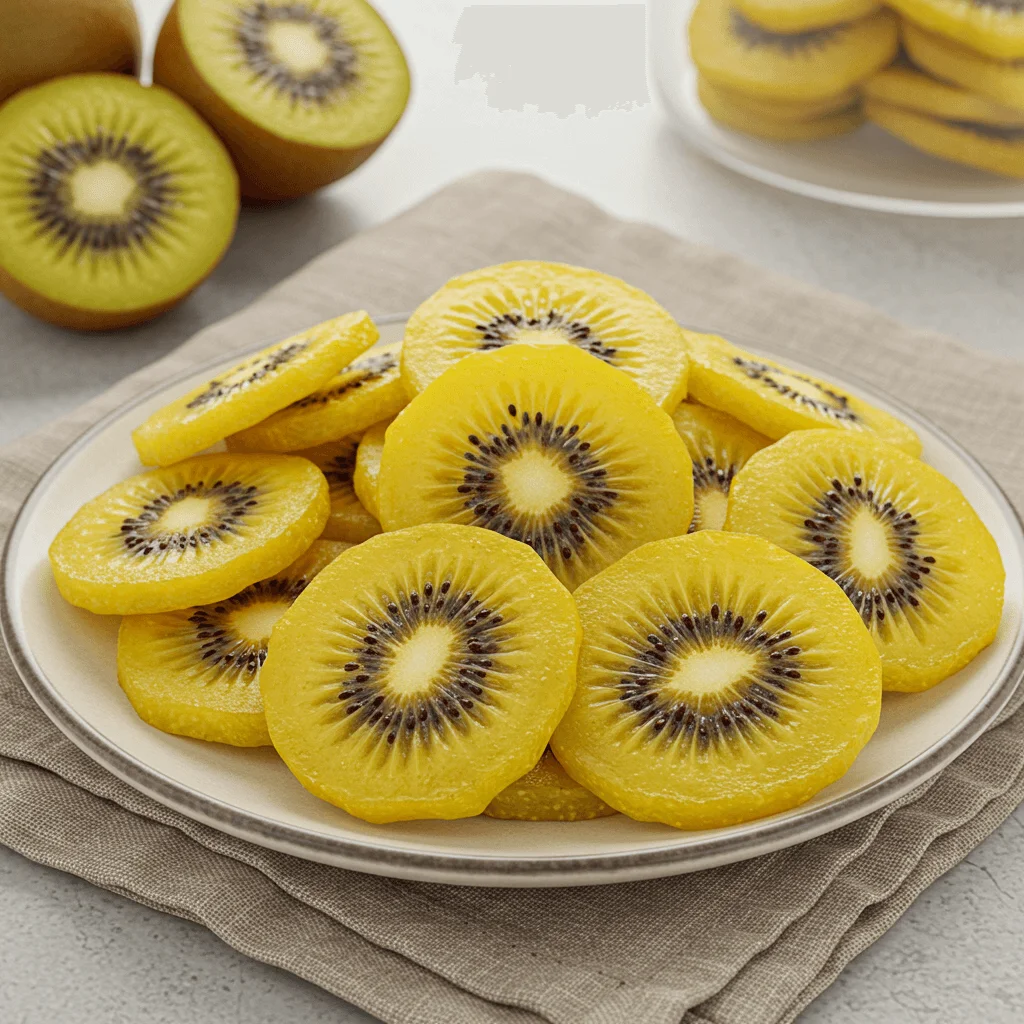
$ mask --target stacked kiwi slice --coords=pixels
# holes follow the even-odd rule
[[[653,298],[621,281],[583,268],[520,260],[457,277],[420,305],[400,344],[376,346],[377,330],[365,312],[347,313],[269,346],[150,414],[133,435],[144,471],[87,503],[56,536],[49,556],[61,595],[93,613],[121,615],[116,678],[141,719],[167,733],[238,746],[272,745],[301,785],[347,812],[373,823],[479,815],[508,820],[582,822],[617,813],[689,830],[723,827],[795,808],[845,773],[879,724],[883,690],[927,690],[965,667],[994,637],[1002,615],[1003,569],[996,543],[956,486],[919,458],[922,444],[910,426],[835,384],[718,337],[685,332]]]

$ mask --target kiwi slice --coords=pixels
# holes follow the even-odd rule
[[[944,120],[872,100],[865,103],[865,113],[872,122],[918,149],[941,158],[1012,178],[1024,179],[1024,126],[999,127],[986,123]]]
[[[154,81],[167,86],[194,106],[223,138],[239,170],[243,195],[264,201],[302,196],[346,175],[369,157],[395,127],[405,108],[409,93],[409,72],[402,50],[385,23],[365,0],[175,0],[161,28],[154,57]]]
[[[571,705],[551,740],[551,748],[570,775],[610,805],[634,818],[689,829],[717,828],[773,814],[799,805],[846,772],[877,726],[881,704],[881,667],[878,652],[858,615],[837,585],[803,561],[757,537],[706,531],[644,545],[583,585],[575,595],[583,627],[577,686]]]
[[[298,398],[309,394],[359,353],[373,344],[379,333],[367,313],[359,312],[337,317],[260,351],[158,410],[133,432],[133,442],[144,465],[167,465],[197,453],[242,428],[258,422]]]
[[[829,116],[848,112],[859,102],[859,93],[853,87],[836,95],[812,100],[783,100],[756,95],[710,82],[703,76],[698,76],[698,91],[702,98],[706,93],[713,98],[718,98],[748,115],[770,119],[771,121],[800,122],[814,121]]]
[[[305,395],[260,423],[232,435],[227,441],[230,451],[291,451],[315,446],[360,433],[381,420],[393,417],[404,407],[408,399],[400,377],[399,366],[401,342],[368,350],[333,375],[317,389]]]
[[[794,430],[828,426],[850,431],[869,431],[915,455],[921,454],[921,443],[912,429],[891,415],[844,391],[836,385],[786,367],[779,363],[747,352],[718,336],[687,332],[691,356],[691,394],[700,403],[728,413],[770,439],[776,439]]]
[[[701,103],[714,120],[732,129],[752,136],[775,141],[803,142],[835,137],[855,130],[863,124],[864,118],[859,102],[855,101],[845,110],[811,118],[798,120],[788,116],[776,117],[750,110],[742,104],[734,101],[706,78],[701,77],[698,82],[698,95]]]
[[[365,509],[379,521],[380,517],[378,494],[380,466],[384,447],[386,431],[392,421],[388,420],[374,425],[362,437],[359,442],[356,455],[356,464],[353,476],[353,486],[357,496]]]
[[[329,484],[330,514],[323,534],[325,538],[358,543],[381,532],[379,521],[365,509],[355,491],[353,481],[359,437],[353,437],[296,453],[312,462],[321,469]]]
[[[90,74],[59,78],[17,93],[0,110],[0,291],[31,314],[61,326],[92,330],[122,327],[148,320],[179,302],[201,282],[219,262],[234,233],[239,204],[237,178],[225,148],[199,116],[177,97],[160,88],[147,88],[124,75]]]
[[[243,747],[270,745],[259,686],[259,677],[273,626],[312,578],[350,545],[339,542],[314,541],[309,550],[279,574],[251,584],[224,602],[157,614],[124,616],[118,635],[117,663],[119,683],[141,719],[164,732]]]
[[[750,21],[774,33],[791,34],[829,28],[839,24],[851,22],[875,13],[883,7],[879,0],[735,0],[735,8]]]
[[[328,485],[322,472],[308,460],[294,457],[215,454],[195,457],[165,469],[153,470],[124,480],[84,505],[59,532],[48,553],[59,591],[71,604],[99,613],[127,615],[168,611],[225,600],[256,581],[279,572],[303,553],[323,530],[329,514]]]
[[[406,326],[402,355],[402,375],[410,395],[419,393],[453,364],[469,354],[496,351],[518,342],[539,345],[567,344],[588,353],[603,362],[626,372],[668,412],[686,396],[686,351],[681,332],[673,317],[650,296],[614,277],[580,267],[528,260],[484,268],[452,279],[415,311]]]
[[[527,821],[580,821],[609,816],[617,812],[570,777],[548,748],[534,768],[500,792],[483,811],[486,816],[499,819]]]
[[[701,74],[713,83],[768,98],[807,100],[833,96],[850,88],[893,60],[898,48],[898,20],[886,9],[856,20],[807,31],[786,34],[767,30],[749,19],[729,0],[698,0],[689,25],[689,40],[692,57]]]
[[[431,524],[376,537],[342,554],[308,586],[274,628],[260,680],[272,742],[290,769],[308,790],[367,821],[385,822],[424,818],[456,818],[480,814],[496,795],[537,763],[574,690],[580,628],[573,600],[530,549],[495,533],[451,524]]]
[[[770,444],[770,440],[726,413],[690,402],[683,402],[671,416],[677,431],[685,443],[693,464],[694,514],[688,532],[704,529],[721,530],[725,524],[729,491],[734,476],[754,453]]]
[[[668,415],[630,378],[573,346],[512,345],[492,353],[471,356],[456,363],[410,403],[387,430],[379,477],[378,504],[385,531],[441,520],[486,528],[530,545],[570,590],[642,542],[686,532],[694,515],[691,460]]]
[[[915,24],[948,39],[955,40],[969,49],[997,60],[1006,61],[1024,58],[1024,6],[1017,0],[891,0],[891,6]]]
[[[735,479],[729,503],[727,530],[760,535],[809,562],[839,584],[869,630],[881,653],[885,689],[915,691],[930,688],[967,664],[994,639],[1002,614],[1004,570],[995,540],[956,486],[935,469],[897,449],[866,435],[821,430],[796,432],[753,456]]]

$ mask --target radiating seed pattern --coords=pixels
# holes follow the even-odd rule
[[[795,33],[779,33],[773,32],[749,20],[736,10],[731,10],[731,25],[733,34],[750,48],[769,47],[790,54],[814,49],[824,50],[832,43],[841,38],[847,28],[846,23]]]
[[[738,471],[738,467],[731,463],[726,468],[719,468],[714,457],[706,454],[702,459],[693,460],[694,501],[694,517],[688,529],[689,534],[701,530],[699,497],[707,490],[717,490],[727,496],[730,490],[732,481]]]
[[[203,391],[187,403],[187,408],[194,409],[216,404],[229,395],[246,389],[273,373],[281,367],[289,363],[308,347],[306,343],[294,342],[283,346],[266,356],[259,357],[246,364],[236,372],[225,378],[211,380]]]
[[[357,446],[353,445],[347,447],[321,464],[320,468],[327,480],[332,492],[341,491],[350,494],[354,494],[353,481],[356,459]]]
[[[563,335],[566,341],[598,357],[610,365],[616,365],[617,349],[608,345],[595,334],[590,326],[581,321],[569,318],[552,307],[546,314],[530,317],[519,311],[511,311],[494,316],[490,321],[474,325],[480,336],[478,348],[483,351],[498,349],[517,341],[522,330],[552,331]]]
[[[292,403],[291,408],[306,408],[325,404],[361,388],[370,383],[381,379],[387,374],[397,371],[399,361],[390,353],[362,358],[354,364],[351,370],[342,371],[347,379],[337,385],[324,388]]]
[[[734,356],[733,361],[750,379],[758,382],[782,396],[839,422],[854,423],[859,422],[859,417],[849,406],[848,398],[799,373],[787,370],[785,375],[806,383],[812,394],[798,390],[781,379],[777,369],[761,362]]]

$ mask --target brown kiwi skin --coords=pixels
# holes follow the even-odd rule
[[[383,142],[384,138],[361,147],[342,149],[319,147],[282,139],[241,116],[206,83],[191,60],[181,35],[177,1],[167,14],[159,34],[154,56],[153,81],[165,86],[192,105],[211,125],[226,146],[238,171],[242,198],[257,203],[275,202],[304,196],[342,178],[362,164]]]

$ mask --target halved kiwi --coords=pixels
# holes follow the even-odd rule
[[[570,775],[610,805],[636,819],[691,829],[717,828],[794,808],[845,773],[876,728],[881,708],[881,667],[878,653],[861,619],[837,585],[801,560],[760,538],[706,531],[644,545],[581,586],[575,596],[583,627],[577,687],[571,704],[551,741],[552,750]]]
[[[60,594],[72,604],[101,614],[132,614],[168,611],[225,600],[256,581],[281,571],[307,549],[325,527],[329,513],[328,486],[322,472],[308,460],[294,457],[215,454],[197,457],[126,479],[84,505],[59,532],[48,553]]]
[[[234,233],[239,206],[237,178],[226,150],[203,120],[179,98],[158,87],[147,88],[123,74],[87,74],[56,79],[15,94],[0,110],[0,291],[31,314],[62,326],[95,331],[123,327],[151,319],[180,301],[204,279],[220,261]]]
[[[994,639],[1001,618],[1005,575],[1000,555],[992,536],[956,486],[935,469],[897,449],[867,435],[826,431],[799,431],[754,455],[733,482],[726,529],[757,534],[801,557],[837,582],[865,623],[881,653],[885,689],[916,691],[931,687],[967,664]]]
[[[373,424],[396,415],[409,401],[398,371],[401,343],[394,343],[364,352],[317,388],[254,426],[234,434],[226,440],[230,451],[291,451],[323,444],[363,432]]]
[[[746,18],[772,32],[790,34],[827,28],[854,21],[877,12],[882,6],[880,0],[735,0],[735,6]]]
[[[310,460],[321,469],[329,484],[330,514],[323,533],[325,538],[358,543],[381,532],[379,521],[363,506],[354,489],[354,477],[358,437],[352,437],[304,451],[295,454]]]
[[[260,680],[271,739],[288,766],[306,789],[372,823],[481,814],[494,797],[537,763],[572,694],[580,633],[573,599],[528,547],[487,531],[447,524],[433,524],[378,536],[344,553],[315,579],[275,626]]]
[[[142,463],[149,465],[167,465],[199,452],[239,430],[256,423],[304,395],[308,395],[377,339],[378,331],[365,311],[337,317],[260,351],[158,410],[133,432],[132,438]]]
[[[395,127],[405,108],[409,92],[409,73],[402,50],[385,23],[365,0],[291,0],[285,3],[262,0],[175,0],[161,28],[154,57],[154,80],[181,95],[211,123],[225,142],[239,170],[243,195],[259,200],[277,200],[302,196],[346,175],[369,157]]]
[[[164,732],[243,747],[270,745],[258,679],[273,626],[316,574],[350,546],[341,542],[314,541],[309,550],[279,574],[252,584],[220,603],[157,614],[124,616],[118,635],[117,663],[119,683],[141,719]]]
[[[407,323],[402,352],[402,377],[410,394],[418,393],[460,359],[472,353],[496,351],[516,342],[538,345],[571,345],[630,375],[660,405],[670,412],[686,394],[686,351],[680,328],[672,316],[650,296],[614,277],[583,268],[561,264],[528,260],[488,267],[455,277],[420,306]]]
[[[728,413],[769,438],[776,439],[792,431],[828,426],[850,431],[869,431],[915,455],[921,452],[920,441],[912,429],[893,416],[844,391],[835,384],[786,367],[772,360],[749,353],[718,336],[686,332],[691,354],[691,394],[700,403]]]
[[[912,22],[975,51],[998,60],[1007,61],[1024,58],[1024,13],[1018,0],[891,0],[891,6]]]
[[[686,532],[693,515],[692,467],[686,448],[667,414],[629,377],[571,345],[541,346],[519,344],[460,360],[416,397],[387,430],[380,472],[378,502],[383,527],[389,531],[426,522],[454,522],[495,531],[530,545],[570,589],[644,541]]]
[[[386,420],[373,426],[362,436],[357,449],[355,470],[353,476],[353,486],[357,496],[365,509],[379,521],[380,515],[378,495],[380,467],[384,447],[386,431],[392,421]]]

